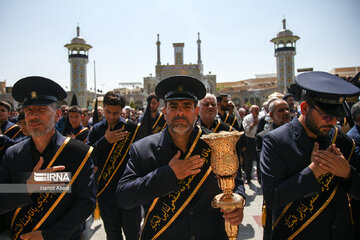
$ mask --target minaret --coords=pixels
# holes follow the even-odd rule
[[[198,48],[198,63],[199,65],[202,64],[201,55],[201,48],[200,44],[201,46],[200,34],[198,31],[198,38],[197,42]]]
[[[68,60],[70,64],[70,87],[71,85],[70,91],[74,94],[76,94],[78,100],[78,104],[82,107],[86,107],[85,91],[87,90],[87,73],[88,53],[92,46],[86,43],[85,39],[80,36],[80,28],[81,27],[77,26],[77,36],[71,40],[71,43],[64,45],[68,50]]]
[[[156,41],[157,49],[157,65],[161,65],[160,56],[160,46],[161,42],[159,40],[159,34],[157,34],[157,43]]]
[[[174,51],[175,65],[183,65],[183,53],[184,43],[173,43]]]
[[[294,83],[295,68],[294,63],[294,57],[296,54],[296,41],[301,38],[293,34],[291,30],[286,29],[286,19],[283,19],[283,29],[278,33],[276,38],[270,39],[274,44],[275,51],[275,55],[277,62],[277,87],[278,91],[282,93],[286,93],[288,88],[290,87],[290,84]]]

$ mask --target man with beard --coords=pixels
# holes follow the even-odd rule
[[[239,125],[237,120],[236,117],[228,112],[228,110],[229,104],[228,95],[218,95],[217,100],[218,113],[219,115],[221,120],[225,123],[229,125],[239,131],[241,131],[243,130]]]
[[[55,124],[61,113],[57,106],[58,102],[66,97],[66,92],[55,82],[46,78],[35,76],[21,79],[13,85],[12,94],[15,100],[20,102],[25,115],[26,124],[30,134],[30,138],[12,146],[5,153],[0,170],[0,184],[7,184],[17,183],[24,186],[21,193],[0,193],[0,213],[16,209],[12,222],[10,234],[13,240],[24,239],[38,240],[45,239],[53,240],[74,239],[81,239],[84,223],[93,211],[95,207],[95,183],[93,173],[93,164],[90,156],[93,148],[80,142],[66,138],[55,130]],[[47,176],[57,171],[65,171],[71,173],[71,179],[67,178],[65,185],[55,185]],[[48,190],[42,190],[45,184],[51,184]]]
[[[150,94],[147,99],[147,106],[144,115],[140,116],[139,121],[140,123],[141,121],[141,126],[139,130],[138,139],[142,138],[149,135],[154,134],[163,130],[166,126],[166,122],[164,116],[164,114],[158,110],[158,109],[160,105],[160,99],[154,94]]]
[[[206,93],[206,88],[200,80],[187,76],[173,76],[160,81],[155,89],[156,95],[165,100],[165,105],[163,109],[168,126],[161,132],[144,138],[131,145],[130,152],[130,158],[125,171],[118,185],[117,192],[117,202],[125,208],[130,208],[143,205],[147,213],[142,232],[141,239],[169,239],[173,240],[194,239],[212,239],[223,240],[227,239],[224,226],[224,219],[234,225],[241,224],[243,217],[243,208],[238,208],[231,212],[221,213],[219,209],[211,208],[211,202],[214,196],[220,192],[215,175],[211,172],[210,163],[211,148],[199,136],[211,132],[204,128],[194,125],[198,112],[197,101],[203,98]],[[244,195],[237,181],[234,191]]]
[[[290,110],[291,119],[293,119],[296,115],[297,117],[297,113],[295,109],[295,99],[293,94],[292,93],[288,93],[283,97],[283,101],[284,100],[288,103]]]
[[[272,231],[270,239],[354,239],[347,194],[353,198],[360,199],[360,176],[358,164],[352,156],[354,145],[351,139],[335,127],[338,117],[344,117],[350,113],[343,98],[360,94],[360,89],[340,78],[326,72],[309,72],[301,74],[296,77],[296,83],[302,90],[301,114],[299,118],[294,118],[291,122],[271,131],[264,136],[261,163],[262,185],[265,203],[272,209]]]
[[[119,240],[123,239],[122,234],[122,229],[127,240],[135,240],[139,239],[141,215],[140,206],[132,209],[126,209],[120,208],[114,199],[115,197],[115,191],[120,178],[126,166],[129,157],[128,152],[130,146],[136,137],[139,127],[139,125],[130,120],[126,120],[120,116],[125,103],[125,98],[117,91],[110,91],[105,94],[103,102],[105,118],[100,122],[94,125],[90,132],[86,143],[94,147],[94,156],[95,160],[97,183],[97,196],[101,217],[103,221],[108,240]]]

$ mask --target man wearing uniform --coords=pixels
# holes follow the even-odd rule
[[[115,200],[115,192],[117,184],[126,166],[128,159],[128,151],[138,132],[139,126],[130,120],[123,119],[120,115],[125,104],[125,98],[116,91],[110,91],[105,94],[103,102],[105,117],[102,121],[94,125],[89,134],[87,141],[88,144],[94,147],[95,165],[97,169],[96,173],[97,181],[97,197],[99,205],[101,217],[103,221],[108,240],[117,240],[122,239],[122,229],[123,229],[127,240],[134,240],[139,238],[141,215],[140,206],[129,210],[126,210],[119,207]]]
[[[24,193],[0,193],[0,212],[5,212],[17,208],[13,217],[11,227],[11,239],[47,239],[51,240],[80,239],[84,222],[93,211],[95,207],[95,185],[93,173],[93,165],[91,157],[92,148],[80,142],[66,138],[55,130],[55,124],[61,113],[57,106],[58,102],[66,97],[66,92],[55,82],[46,78],[34,76],[21,79],[13,87],[12,94],[15,100],[22,103],[21,107],[25,113],[26,123],[31,136],[30,138],[8,148],[4,156],[0,171],[0,184],[21,183],[25,185]],[[34,192],[33,185],[48,184],[52,182],[38,182],[35,174],[49,174],[57,171],[71,172],[71,180],[58,192],[48,191]],[[60,185],[54,185],[57,189]]]
[[[167,125],[164,131],[144,138],[134,143],[130,150],[130,158],[125,171],[118,185],[117,192],[117,202],[125,208],[130,208],[143,205],[147,213],[140,239],[169,239],[174,240],[181,239],[227,239],[224,226],[224,219],[234,225],[241,224],[243,217],[243,207],[230,212],[222,214],[219,210],[211,207],[211,202],[214,196],[220,192],[215,175],[211,172],[210,163],[211,148],[199,137],[204,134],[211,133],[207,129],[194,125],[198,113],[197,102],[205,96],[206,92],[205,86],[200,80],[187,76],[175,76],[162,80],[155,88],[156,95],[165,100],[164,112]],[[234,191],[243,195],[238,181]]]
[[[69,120],[68,118],[69,106],[65,105],[63,105],[60,107],[62,116],[60,117],[59,121],[57,121],[56,125],[56,129],[62,134],[66,131],[67,131],[70,126]]]
[[[228,112],[228,108],[229,104],[228,95],[219,95],[217,98],[218,109],[218,113],[220,117],[220,118],[224,123],[228,124],[236,129],[236,130],[240,131],[244,130],[239,125],[236,117]]]
[[[9,121],[11,107],[8,103],[4,101],[0,101],[0,136],[4,136],[4,141],[0,141],[0,163],[1,165],[2,158],[7,148],[5,139],[14,139],[19,136],[21,135],[21,130],[19,126]]]
[[[25,116],[23,111],[21,111],[18,117],[18,124],[21,130],[21,132],[16,135],[17,136],[12,139],[5,135],[0,135],[0,146],[4,147],[3,151],[5,154],[5,150],[11,146],[24,140],[28,138],[29,136],[24,118]],[[10,230],[10,226],[11,220],[12,217],[14,212],[12,211],[0,215],[0,232],[2,232]]]
[[[261,158],[262,187],[266,204],[272,209],[272,228],[271,239],[354,239],[347,193],[353,198],[360,199],[360,177],[358,165],[352,157],[354,145],[351,139],[335,127],[337,121],[336,117],[345,117],[349,112],[344,101],[344,97],[359,95],[360,89],[338,77],[324,72],[310,72],[301,74],[296,77],[296,83],[302,90],[301,114],[299,118],[295,118],[290,122],[267,133],[264,137]]]
[[[219,119],[217,117],[217,100],[214,94],[207,93],[205,97],[201,100],[199,102],[199,117],[197,121],[196,120],[196,124],[208,129],[214,132],[215,133],[217,133],[221,131],[237,131],[236,129],[225,123]],[[241,136],[236,146],[238,155],[240,160],[240,155],[241,151],[245,151],[246,146],[245,143],[245,137]]]
[[[154,134],[163,130],[166,126],[166,121],[164,117],[164,114],[158,110],[158,109],[160,105],[160,99],[154,94],[150,94],[147,99],[147,106],[144,115],[143,115],[139,118],[139,122],[141,122],[141,126],[139,130],[138,139],[142,138],[149,135]]]
[[[69,107],[68,117],[70,125],[70,128],[64,132],[64,135],[80,141],[84,142],[86,141],[89,130],[88,128],[81,125],[81,116],[82,112],[80,107],[76,105]]]
[[[199,119],[197,120],[197,124],[210,130],[214,132],[225,131],[231,131],[235,130],[233,127],[216,118],[217,114],[217,102],[216,97],[212,94],[208,93],[203,99],[199,101]]]
[[[9,136],[4,135],[0,135],[0,145],[5,147],[5,149],[28,138],[29,136],[29,132],[28,132],[25,120],[25,115],[23,111],[21,111],[18,117],[18,126],[19,126],[21,131],[18,133],[14,139],[7,137]]]
[[[5,101],[0,101],[0,166],[2,161],[3,156],[7,148],[15,144],[18,140],[22,139],[23,135],[22,135],[20,127],[9,120],[11,109],[10,104]],[[12,213],[8,211],[8,213],[0,215],[0,232],[9,230],[11,219]]]

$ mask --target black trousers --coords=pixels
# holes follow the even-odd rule
[[[259,177],[259,169],[258,165],[256,149],[256,145],[255,138],[250,138],[245,136],[246,143],[246,147],[244,159],[244,168],[247,180],[251,180],[252,179],[251,175],[253,163],[253,161],[257,161],[257,165],[258,175]]]
[[[100,214],[104,224],[105,231],[107,235],[107,240],[123,240],[122,231],[123,229],[126,239],[127,240],[138,240],[140,235],[140,231],[141,211],[140,207],[134,208],[129,210],[120,208],[117,203],[114,196],[112,197],[101,196],[98,200],[100,210]]]

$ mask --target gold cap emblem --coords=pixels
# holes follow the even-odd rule
[[[177,92],[182,93],[184,90],[183,85],[179,85],[177,88]]]
[[[33,99],[37,98],[37,93],[34,91],[32,91],[31,94],[31,99]]]

